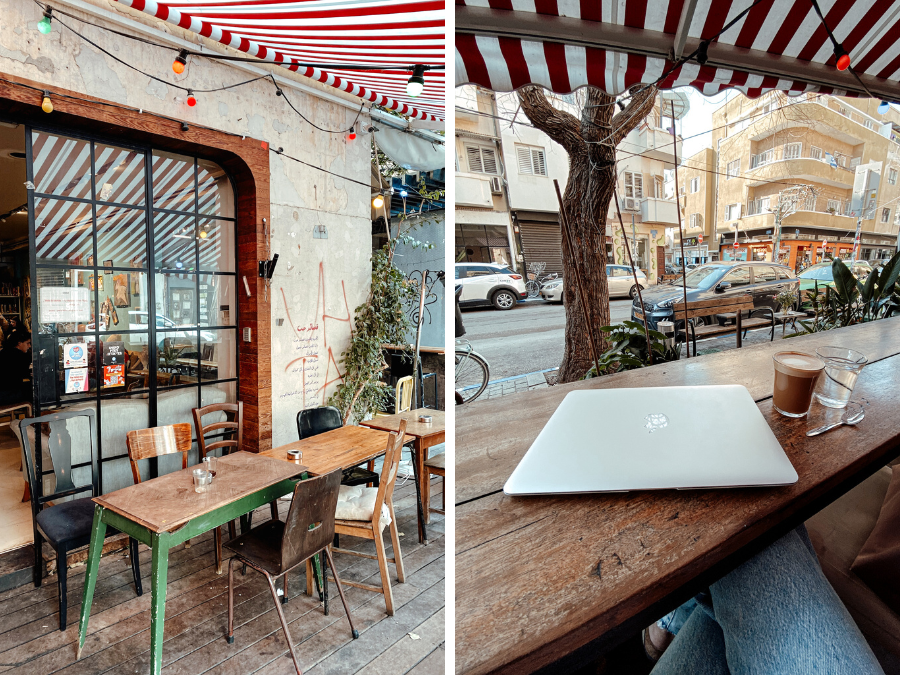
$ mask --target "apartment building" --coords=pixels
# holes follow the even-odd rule
[[[897,180],[900,169],[900,113],[890,108],[885,114],[878,114],[879,101],[811,94],[790,98],[777,92],[753,100],[739,95],[713,113],[713,153],[715,169],[706,185],[716,190],[714,236],[722,259],[778,260],[798,270],[823,259],[825,253],[849,258],[853,250],[858,216],[862,217],[859,259],[878,259],[890,256],[896,249],[900,217],[900,187]],[[852,198],[857,168],[867,168],[881,175],[875,195],[858,213],[853,209]],[[774,250],[780,221],[780,250]]]
[[[684,259],[689,264],[697,264],[719,260],[719,246],[715,231],[716,195],[716,155],[712,148],[704,148],[699,152],[684,160],[679,168],[679,204],[682,216],[682,230],[684,234]],[[673,237],[672,262],[682,265],[682,258],[679,230],[675,228]]]

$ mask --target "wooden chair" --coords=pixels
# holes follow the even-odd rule
[[[430,493],[431,483],[430,479],[432,475],[438,475],[445,479],[445,453],[442,452],[434,456],[428,458],[425,462],[425,467],[427,474],[427,478],[423,482],[423,491],[422,498],[425,505],[429,512],[435,512],[443,515],[445,511],[446,483],[443,490],[442,494],[442,509],[432,508],[430,504]]]
[[[398,379],[395,388],[394,409],[393,413],[378,411],[374,412],[376,417],[383,417],[408,411],[411,409],[411,405],[414,383],[414,378],[411,376],[406,376]]]
[[[297,420],[298,435],[300,440],[343,427],[342,417],[338,409],[332,406],[322,406],[298,411]],[[374,462],[369,462],[367,470],[360,467],[345,468],[343,472],[342,484],[351,486],[364,484],[378,486],[378,475],[373,470]]]
[[[353,639],[359,637],[343,592],[343,588],[335,566],[329,544],[335,533],[335,513],[340,485],[341,473],[337,470],[328,474],[299,482],[295,488],[290,510],[284,523],[275,519],[253,529],[225,545],[236,554],[229,560],[228,611],[228,626],[227,643],[234,644],[234,564],[241,563],[265,575],[297,673],[301,675],[301,670],[281,605],[288,601],[288,573],[321,552],[327,559],[349,622]],[[278,597],[275,582],[280,577],[284,578],[282,599]]]
[[[20,424],[25,463],[31,488],[35,555],[33,577],[35,587],[40,587],[42,580],[42,540],[46,540],[56,551],[60,632],[65,630],[67,615],[67,552],[89,544],[94,514],[93,497],[101,495],[97,462],[95,412],[90,409],[76,411],[62,412],[35,418],[24,419]],[[72,455],[71,438],[66,421],[84,417],[83,423],[89,424],[91,483],[75,486],[72,477]],[[56,481],[54,492],[45,495],[42,489],[43,477],[38,474],[34,461],[28,431],[29,425],[49,425],[48,448]],[[142,590],[137,540],[129,538],[132,573],[137,595],[142,595]],[[89,491],[91,496],[64,501],[58,500]],[[35,452],[43,452],[39,445],[43,440],[37,428],[34,436],[42,440],[36,442]],[[107,537],[120,534],[115,528],[107,527]]]
[[[379,487],[364,489],[377,491],[373,511],[368,520],[355,520],[343,519],[336,515],[335,526],[335,533],[374,540],[377,555],[373,556],[355,551],[338,548],[332,549],[336,552],[378,560],[382,583],[380,587],[357,582],[345,581],[347,585],[384,594],[387,614],[393,616],[394,612],[392,592],[387,563],[395,563],[398,581],[404,584],[405,578],[396,519],[392,498],[407,424],[405,420],[401,420],[398,432],[390,432],[383,463]],[[387,558],[382,535],[382,531],[386,525],[382,516],[382,506],[386,506],[390,520],[389,527],[394,557]]]

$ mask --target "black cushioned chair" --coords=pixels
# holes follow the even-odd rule
[[[35,555],[33,579],[36,588],[42,583],[42,541],[46,540],[56,552],[59,593],[59,626],[61,631],[65,631],[67,614],[67,552],[89,544],[95,507],[92,497],[101,495],[97,465],[95,411],[89,410],[62,412],[22,420],[20,427],[26,467],[30,486],[34,528],[34,547]],[[67,421],[80,419],[89,427],[91,463],[75,466],[90,466],[91,482],[77,487],[72,481],[72,447]],[[33,457],[41,457],[42,448],[30,448],[28,426],[42,424],[49,425],[48,446],[56,481],[54,491],[48,495],[43,493],[42,467],[36,467]],[[129,537],[132,572],[137,595],[143,595],[138,555],[138,541]],[[55,501],[89,491],[91,495],[47,506],[48,502]],[[107,536],[120,534],[115,528],[107,527]],[[40,428],[35,428],[34,439],[41,439]]]
[[[323,406],[302,410],[298,413],[297,418],[298,435],[301,440],[307,438],[342,427],[343,423],[341,415],[338,409],[332,406]],[[341,484],[351,486],[366,485],[379,486],[379,473],[360,467],[344,468]]]
[[[333,560],[329,545],[335,533],[335,517],[341,474],[337,470],[328,474],[299,482],[295,488],[290,510],[285,521],[270,520],[224,545],[236,554],[229,561],[228,630],[227,643],[234,644],[234,563],[241,563],[256,570],[266,577],[297,673],[302,674],[281,604],[288,601],[288,573],[319,553],[324,553],[329,565],[349,622],[353,639],[360,635],[355,628]],[[282,599],[278,597],[275,582],[280,577],[284,577]]]

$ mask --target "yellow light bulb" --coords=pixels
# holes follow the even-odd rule
[[[373,206],[376,208],[381,208],[384,204],[384,199],[382,195],[377,195],[373,200]]]
[[[53,105],[51,100],[49,96],[45,95],[43,98],[41,107],[45,113],[49,113],[53,112]]]

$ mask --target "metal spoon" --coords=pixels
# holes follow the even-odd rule
[[[845,425],[852,426],[858,424],[865,416],[865,412],[863,408],[860,404],[854,402],[850,402],[840,421],[822,426],[808,431],[806,435],[809,437],[815,436],[828,431],[839,426]],[[855,407],[851,409],[851,405]]]

